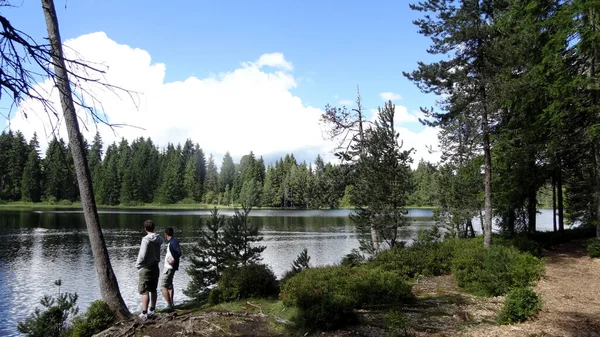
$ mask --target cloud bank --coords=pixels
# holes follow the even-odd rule
[[[257,155],[269,156],[278,153],[313,153],[306,159],[313,160],[319,153],[326,158],[331,158],[332,143],[323,139],[323,129],[319,122],[322,109],[306,105],[301,98],[292,94],[290,90],[296,87],[298,80],[292,73],[294,66],[280,53],[268,53],[260,56],[255,60],[242,63],[234,70],[202,79],[192,76],[182,81],[165,82],[166,64],[153,63],[150,54],[144,50],[117,43],[101,31],[65,41],[67,54],[85,60],[106,71],[103,81],[136,92],[132,99],[123,93],[117,94],[92,85],[86,87],[101,104],[101,108],[110,123],[131,125],[136,127],[120,127],[113,130],[102,124],[95,124],[80,111],[87,128],[81,128],[85,138],[91,141],[97,129],[101,133],[105,146],[124,137],[130,141],[139,137],[151,137],[156,145],[163,147],[168,143],[183,143],[188,137],[200,144],[207,155],[212,152],[219,159],[227,150],[236,158],[253,151]],[[67,139],[66,129],[62,121],[50,123],[48,116],[37,102],[26,101],[18,108],[27,110],[29,118],[25,119],[22,113],[15,113],[10,121],[12,130],[21,130],[28,139],[37,131],[43,154],[52,135],[52,124],[58,124],[57,135]],[[405,135],[401,133],[406,145],[421,142],[429,143],[436,142],[437,131],[429,130],[419,133],[410,132],[407,128]],[[38,87],[48,92],[58,111],[61,111],[57,92],[47,80]],[[417,119],[403,107],[397,106],[399,122],[413,122]],[[399,94],[381,93],[387,97],[399,98]],[[425,154],[420,151],[415,156],[415,161]]]

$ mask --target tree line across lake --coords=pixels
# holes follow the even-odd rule
[[[149,138],[138,138],[131,142],[123,139],[118,143],[111,144],[105,149],[100,135],[96,134],[91,144],[86,142],[87,158],[92,176],[96,200],[99,204],[132,206],[148,203],[166,204],[185,203],[199,203],[229,205],[241,203],[241,198],[250,193],[255,198],[253,202],[256,206],[290,208],[335,208],[352,206],[353,175],[349,166],[326,163],[319,155],[313,163],[298,162],[292,153],[271,164],[265,164],[262,157],[257,158],[252,152],[242,157],[237,164],[227,152],[223,158],[219,171],[212,155],[206,155],[199,145],[189,139],[182,145],[168,144],[166,148],[160,148]],[[37,135],[28,142],[20,131],[0,133],[0,201],[14,201],[64,203],[78,201],[79,193],[70,150],[63,139],[51,139],[43,157],[40,153]],[[431,206],[435,204],[436,184],[434,180],[435,166],[422,161],[416,170],[412,172],[412,185],[409,203],[418,206]]]

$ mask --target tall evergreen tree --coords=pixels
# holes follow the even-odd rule
[[[203,300],[207,299],[211,287],[217,283],[224,270],[227,268],[227,262],[229,255],[224,237],[225,217],[218,214],[216,207],[211,213],[210,219],[206,222],[206,229],[201,230],[198,237],[198,241],[190,247],[190,264],[186,271],[190,277],[188,287],[184,290],[184,294],[192,298]]]
[[[27,161],[23,170],[22,185],[21,198],[23,201],[36,202],[40,202],[42,194],[41,185],[42,176],[41,165],[41,159],[39,153],[39,143],[37,139],[37,135],[35,133],[29,144],[29,151]]]
[[[485,208],[484,231],[484,246],[490,247],[492,243],[492,160],[491,127],[497,119],[496,113],[499,109],[499,105],[492,94],[501,63],[496,52],[498,33],[495,17],[508,7],[506,1],[488,0],[465,0],[455,4],[453,0],[427,0],[410,6],[413,10],[425,13],[423,18],[414,21],[419,28],[419,33],[431,38],[432,44],[428,53],[449,56],[449,60],[444,60],[427,64],[419,62],[418,69],[409,74],[403,74],[418,85],[421,91],[447,95],[441,106],[443,113],[422,109],[426,117],[433,118],[427,124],[443,128],[461,115],[479,122],[476,131],[480,141],[484,159],[484,190]]]
[[[91,175],[92,175],[92,183],[95,188],[95,192],[98,188],[99,189],[102,172],[102,166],[103,146],[102,139],[100,133],[96,132],[93,142],[88,155],[88,163]]]
[[[103,165],[102,175],[99,187],[98,196],[98,203],[106,205],[118,205],[120,202],[120,191],[121,182],[119,176],[119,150],[116,144],[114,143],[108,146],[104,160]]]
[[[216,195],[218,194],[219,188],[218,182],[219,180],[219,174],[216,167],[212,154],[210,154],[206,170],[206,177],[204,186],[205,188],[205,193],[204,198],[206,203],[213,203],[216,199]]]
[[[164,164],[163,175],[161,181],[161,185],[159,189],[158,196],[160,202],[166,204],[171,204],[181,200],[182,198],[182,171],[183,173],[182,162],[181,147],[179,144],[176,149],[173,144],[169,144],[166,153],[166,160]]]
[[[356,165],[357,177],[355,183],[353,194],[357,207],[357,212],[351,216],[359,232],[370,235],[372,229],[376,230],[381,241],[389,247],[393,247],[400,243],[399,232],[400,228],[407,225],[405,208],[408,196],[411,192],[410,171],[409,163],[413,161],[410,156],[412,150],[401,150],[401,146],[398,142],[399,135],[394,126],[395,107],[390,100],[383,109],[379,108],[378,119],[373,128],[367,131],[364,142],[364,151],[360,156]],[[368,252],[373,253],[382,249],[379,242],[373,242],[371,235],[369,239],[360,239],[361,249]]]

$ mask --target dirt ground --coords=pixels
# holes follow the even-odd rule
[[[547,259],[545,276],[537,283],[536,292],[542,297],[543,305],[541,312],[530,321],[516,325],[499,326],[496,322],[496,317],[504,302],[504,297],[481,298],[462,293],[451,275],[419,279],[413,290],[416,296],[415,302],[406,305],[402,310],[407,315],[409,336],[420,337],[428,336],[487,337],[589,337],[600,336],[600,259],[592,260],[586,256],[583,241],[561,245],[543,253]],[[170,314],[159,314],[157,319],[145,321],[133,320],[123,322],[99,335],[120,337],[141,336],[161,337],[166,336],[261,336],[271,337],[300,334],[285,328],[290,326],[290,322],[280,320],[276,316],[262,314],[250,305],[246,313],[178,311]],[[324,337],[353,336],[388,336],[388,331],[384,320],[385,310],[372,309],[359,311],[360,324],[345,329],[318,334]]]
[[[583,242],[579,241],[558,246],[551,250],[543,252],[547,259],[545,276],[537,283],[536,292],[542,297],[543,303],[542,310],[537,318],[524,323],[508,326],[481,326],[473,327],[464,331],[464,336],[477,337],[498,336],[515,337],[519,336],[538,337],[591,337],[600,336],[600,259],[591,259],[587,257]]]

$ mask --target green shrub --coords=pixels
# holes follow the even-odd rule
[[[65,199],[63,199],[57,204],[65,206],[69,206],[73,204],[72,201]]]
[[[529,288],[514,288],[507,294],[504,306],[499,315],[499,322],[502,324],[507,324],[526,321],[530,317],[536,314],[541,308],[541,300],[533,290]]]
[[[357,249],[353,249],[350,253],[344,256],[340,262],[340,265],[350,267],[356,267],[366,261],[366,257]]]
[[[211,305],[216,305],[220,303],[221,301],[221,294],[222,294],[221,290],[217,287],[211,289],[208,296],[208,304]]]
[[[341,266],[306,269],[293,277],[283,286],[281,295],[284,305],[298,307],[298,315],[295,320],[300,326],[318,329],[334,329],[354,322],[356,318],[354,310],[369,305],[385,305],[401,303],[411,297],[411,286],[404,282],[401,276],[397,273],[367,266],[353,268]]]
[[[421,274],[426,276],[447,274],[451,271],[451,265],[454,249],[452,240],[445,242],[428,242],[416,243],[409,247],[405,248],[395,248],[381,252],[376,257],[372,264],[377,266],[386,270],[395,271],[407,278],[413,278]]]
[[[71,333],[73,337],[89,337],[110,327],[116,320],[116,315],[114,311],[112,311],[106,303],[102,301],[93,301],[85,314],[78,316],[73,320]]]
[[[600,239],[592,239],[588,241],[587,250],[588,255],[592,258],[600,258]]]
[[[250,264],[238,268],[234,268],[226,270],[218,281],[219,294],[219,302],[233,301],[245,298],[263,298],[276,297],[279,292],[279,285],[273,272],[268,266],[261,264]]]
[[[538,257],[542,257],[542,246],[538,243],[530,239],[523,235],[513,237],[509,238],[502,238],[500,237],[494,238],[494,244],[508,247],[512,246],[516,248],[520,251],[529,253],[533,256]]]
[[[393,336],[407,336],[408,334],[409,325],[408,320],[405,314],[399,311],[393,310],[385,314],[385,322],[388,328],[388,336],[392,337]]]
[[[59,293],[57,298],[50,296],[44,296],[39,303],[46,309],[42,310],[36,308],[33,314],[24,321],[18,323],[17,327],[18,331],[29,337],[59,337],[65,335],[68,330],[66,324],[69,317],[77,314],[78,308],[76,305],[77,297],[77,293]],[[54,283],[60,287],[60,279]]]
[[[526,287],[534,284],[541,276],[543,272],[543,265],[541,260],[528,253],[519,252],[516,248],[496,245],[488,249],[484,248],[477,240],[460,240],[463,241],[456,246],[452,263],[452,271],[459,286],[472,293],[484,296],[496,296],[506,294],[512,287]]]
[[[310,257],[306,248],[304,248],[302,252],[298,255],[294,261],[292,262],[291,269],[286,271],[283,275],[280,283],[283,284],[292,277],[297,274],[301,272],[302,270],[310,268]]]

